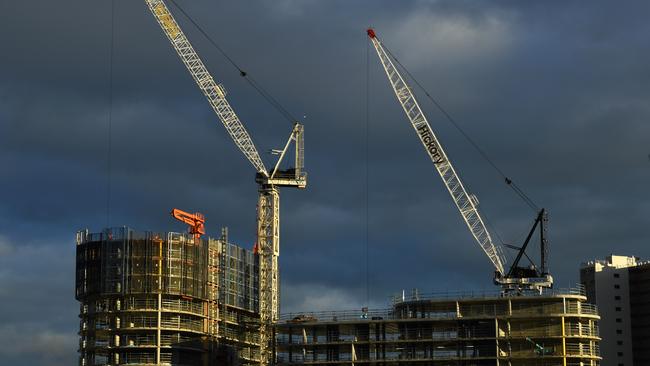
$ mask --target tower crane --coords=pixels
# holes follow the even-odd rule
[[[255,180],[259,187],[258,191],[259,195],[257,209],[257,244],[259,256],[259,302],[260,324],[260,363],[265,366],[270,362],[271,354],[270,343],[272,339],[272,324],[279,318],[279,279],[278,260],[280,245],[280,204],[279,187],[290,187],[304,189],[307,183],[307,174],[303,171],[304,149],[304,128],[300,123],[295,123],[283,150],[278,151],[279,157],[272,171],[267,170],[248,132],[226,99],[226,91],[222,85],[217,84],[192,46],[163,0],[145,0],[146,4],[205,97],[235,143],[256,170]],[[279,168],[293,141],[295,150],[295,167],[285,170]]]
[[[372,28],[367,30],[368,36],[374,47],[395,94],[407,117],[418,136],[423,146],[451,196],[465,223],[475,240],[488,257],[495,269],[494,283],[502,286],[503,292],[539,291],[552,287],[553,280],[548,271],[546,263],[547,259],[546,224],[546,212],[543,208],[539,213],[525,243],[520,247],[509,246],[520,251],[508,271],[506,271],[502,248],[494,243],[490,234],[478,209],[479,202],[476,196],[470,193],[464,185],[435,134],[421,108],[411,88],[402,76],[388,53]],[[540,234],[541,264],[538,268],[531,260],[531,265],[527,267],[520,267],[519,262],[524,255],[530,260],[525,251],[538,225]]]

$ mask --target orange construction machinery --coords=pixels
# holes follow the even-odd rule
[[[189,233],[193,234],[196,242],[200,239],[201,235],[205,234],[205,216],[199,212],[192,214],[175,208],[171,211],[171,215],[176,219],[185,223],[189,225]]]

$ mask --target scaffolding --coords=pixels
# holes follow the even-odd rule
[[[229,352],[236,352],[237,363],[250,364],[259,363],[259,343],[258,258],[252,252],[227,242],[227,234],[218,239],[208,238],[197,240],[192,235],[172,232],[166,233],[139,232],[123,227],[107,229],[99,233],[90,233],[86,230],[77,233],[76,285],[76,297],[80,304],[80,322],[79,365],[207,365],[226,358]]]

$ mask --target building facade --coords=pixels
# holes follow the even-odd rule
[[[629,269],[630,309],[630,314],[632,325],[632,348],[634,365],[650,365],[650,263],[641,263]]]
[[[624,366],[637,365],[641,366],[650,365],[650,263],[642,262],[636,257],[612,255],[602,260],[594,260],[582,264],[580,271],[581,282],[586,288],[588,300],[598,305],[601,317],[600,327],[602,340],[601,345],[601,350],[604,366]]]
[[[500,294],[470,294],[451,297],[413,295],[409,298],[397,299],[391,309],[367,312],[339,312],[287,314],[276,327],[275,357],[278,365],[353,365],[357,364],[376,365],[430,365],[449,366],[453,365],[496,366],[600,366],[598,324],[599,317],[595,306],[586,303],[586,295],[579,289],[562,291],[549,291],[542,295],[520,296],[504,296]]]
[[[81,232],[77,233],[76,280],[76,298],[80,302],[79,365],[210,365],[220,359],[232,358],[234,363],[252,364],[259,361],[259,339],[256,331],[259,321],[258,306],[258,271],[257,256],[250,251],[227,242],[225,235],[220,239],[204,238],[197,241],[190,234],[137,232],[127,228],[116,228],[97,233]]]

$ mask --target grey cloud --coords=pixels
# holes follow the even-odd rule
[[[11,364],[33,364],[66,365],[74,362],[77,345],[76,329],[77,325],[76,315],[78,308],[71,299],[74,295],[73,287],[70,282],[74,261],[73,256],[74,248],[63,244],[70,241],[43,234],[39,240],[22,238],[17,240],[3,239],[3,246],[13,249],[0,255],[0,294],[3,304],[0,326],[0,353],[5,361]]]
[[[0,326],[0,337],[3,341],[0,347],[0,354],[2,354],[5,362],[12,364],[23,364],[26,359],[30,360],[39,364],[45,364],[55,366],[60,366],[74,364],[77,360],[69,350],[77,348],[78,344],[78,338],[75,334],[68,332],[62,333],[43,328],[37,324],[20,324],[20,326],[12,325],[4,325]]]
[[[650,210],[646,187],[650,172],[648,152],[649,86],[646,4],[642,2],[575,2],[371,1],[193,2],[182,0],[182,4],[241,66],[298,117],[306,116],[306,161],[311,181],[307,191],[282,191],[282,270],[283,310],[356,308],[364,304],[367,255],[371,306],[384,306],[388,295],[417,286],[424,291],[443,291],[460,282],[465,290],[491,288],[491,267],[466,229],[389,88],[375,56],[370,48],[370,115],[367,132],[365,125],[366,26],[374,26],[387,45],[493,158],[537,202],[550,210],[551,267],[560,286],[575,283],[579,262],[613,252],[649,257],[645,227]],[[0,280],[3,319],[0,343],[9,344],[12,329],[30,328],[30,335],[42,333],[40,351],[27,355],[0,349],[15,364],[44,364],[45,344],[67,349],[61,360],[74,360],[77,304],[73,297],[74,231],[84,227],[99,231],[105,224],[109,4],[75,0],[64,5],[34,0],[0,3],[0,33],[12,35],[0,58]],[[127,225],[139,230],[184,230],[167,213],[173,206],[206,213],[209,233],[214,235],[226,224],[234,241],[246,247],[254,243],[256,191],[253,170],[239,154],[141,2],[117,1],[113,130],[111,225]],[[505,242],[516,243],[527,230],[534,214],[511,193],[500,178],[424,98],[420,98],[430,120],[469,188],[480,197],[482,209]],[[232,103],[262,151],[284,144],[291,126],[249,87],[233,67],[179,16],[189,35],[217,79],[225,85]],[[45,295],[53,300],[44,312],[41,303]],[[366,252],[366,219],[369,241]]]
[[[13,245],[9,243],[7,239],[1,236],[0,237],[0,256],[7,256],[14,252],[14,247]]]

